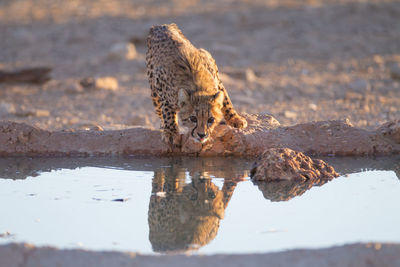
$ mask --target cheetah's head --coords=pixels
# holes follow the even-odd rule
[[[220,90],[215,94],[206,94],[196,93],[190,94],[184,89],[180,89],[178,97],[179,107],[180,108],[179,117],[184,127],[188,129],[191,136],[193,138],[197,141],[203,143],[209,139],[214,128],[219,124],[223,117],[221,110],[223,102],[223,94]]]

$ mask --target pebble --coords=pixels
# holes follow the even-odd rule
[[[318,107],[317,106],[316,104],[312,103],[310,103],[309,106],[310,109],[314,111],[316,111]]]
[[[102,77],[96,78],[95,83],[96,88],[101,89],[115,91],[118,89],[118,82],[116,78],[109,76],[105,76],[107,77]]]
[[[119,86],[118,81],[117,79],[111,76],[105,76],[103,77],[98,77],[96,78],[92,77],[88,77],[81,80],[80,79],[79,85],[84,88],[89,90],[96,89],[115,91],[117,90]],[[78,89],[77,87],[76,92],[80,92],[80,91],[79,87]]]
[[[253,70],[249,68],[248,67],[245,71],[245,75],[246,79],[248,82],[252,82],[256,81],[257,77]]]
[[[118,202],[125,202],[129,200],[131,198],[116,198],[118,199],[114,199],[111,201]]]
[[[390,70],[391,73],[390,74],[392,79],[395,80],[400,80],[400,65],[399,63],[395,63],[391,65]]]
[[[286,111],[288,110],[284,111],[284,117],[290,119],[296,119],[297,117],[297,113],[292,111]]]
[[[104,130],[101,126],[97,125],[90,127],[89,129],[93,131],[104,131]]]
[[[132,60],[136,58],[137,57],[137,53],[135,45],[131,43],[127,42],[120,42],[122,43],[117,43],[112,46],[109,53],[108,58],[113,59],[121,59]]]
[[[11,115],[11,114],[15,114],[16,110],[14,105],[9,103],[5,103],[4,102],[0,103],[0,116]]]
[[[47,110],[38,109],[38,111],[37,109],[34,113],[34,116],[39,117],[46,117],[50,116],[50,112]]]
[[[70,84],[67,88],[66,86],[65,92],[69,94],[79,94],[84,92],[84,90],[83,86],[79,83],[75,83],[71,85]]]
[[[355,79],[357,80],[353,80],[349,85],[349,88],[353,90],[354,91],[359,92],[370,91],[371,87],[368,81],[367,81],[363,79]]]

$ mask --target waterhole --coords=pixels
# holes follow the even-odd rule
[[[398,211],[400,200],[400,157],[374,159],[364,158],[325,158],[341,175],[338,179],[316,185],[311,183],[276,182],[255,184],[248,178],[253,159],[223,158],[13,158],[0,158],[0,244],[15,242],[27,242],[38,246],[47,245],[63,248],[82,248],[92,250],[134,251],[145,254],[187,252],[203,254],[230,253],[253,253],[279,251],[297,248],[321,248],[359,242],[400,242],[400,215]]]

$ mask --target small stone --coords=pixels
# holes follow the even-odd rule
[[[349,84],[349,88],[354,91],[357,92],[361,92],[370,91],[371,87],[368,81],[361,79],[356,79]]]
[[[95,84],[96,88],[101,89],[114,91],[118,89],[118,82],[116,78],[109,76],[105,76],[107,77],[100,77],[95,80]]]
[[[374,62],[379,65],[383,65],[384,64],[384,60],[382,56],[378,55],[374,55],[373,58]]]
[[[248,68],[245,71],[245,75],[246,79],[248,82],[252,82],[256,81],[257,78],[256,75],[252,69]]]
[[[284,111],[284,117],[290,119],[296,119],[297,117],[297,113],[295,112],[289,111],[285,110],[287,111]]]
[[[34,116],[39,117],[46,117],[50,116],[50,112],[47,110],[37,109],[39,110],[35,110],[34,112]]]
[[[318,107],[317,106],[316,104],[312,103],[310,103],[309,106],[310,109],[314,111],[316,111]]]
[[[400,64],[398,63],[393,63],[390,67],[390,72],[391,72],[390,74],[392,79],[395,80],[400,80]]]
[[[0,116],[10,115],[15,114],[16,110],[14,105],[9,103],[5,103],[3,102],[1,103],[0,104]]]
[[[83,78],[83,79],[79,81],[79,85],[84,88],[88,90],[98,89],[101,90],[109,90],[113,91],[117,90],[119,85],[117,79],[113,77],[109,76],[104,76],[106,77],[96,77],[98,78],[91,77]],[[81,91],[78,88],[77,92]]]
[[[118,199],[114,199],[111,201],[118,202],[125,202],[129,200],[131,198],[116,198]]]
[[[96,87],[96,82],[95,78],[91,77],[86,77],[88,78],[84,78],[79,81],[79,85],[86,89],[95,89]]]
[[[112,46],[109,53],[108,57],[112,59],[121,59],[132,60],[136,58],[137,57],[137,53],[135,45],[132,43],[126,42],[128,43],[122,42],[121,43],[117,43]]]
[[[90,130],[95,131],[104,131],[104,130],[101,126],[97,125],[90,127]]]
[[[69,85],[69,86],[65,88],[65,92],[69,94],[79,94],[84,92],[84,90],[83,86],[79,83],[75,83],[71,85]]]

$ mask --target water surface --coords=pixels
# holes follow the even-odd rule
[[[155,253],[192,251],[205,254],[267,252],[298,248],[319,248],[358,242],[400,242],[400,216],[397,211],[400,200],[399,159],[399,157],[374,159],[358,158],[325,158],[343,176],[318,186],[308,183],[291,183],[287,182],[254,184],[248,177],[253,160],[230,158],[126,158],[99,159],[95,158],[41,158],[37,159],[19,158],[0,158],[0,235],[0,243],[17,242],[28,242],[37,245],[48,245],[64,248],[83,248],[95,250],[110,250],[135,251],[148,254]]]

